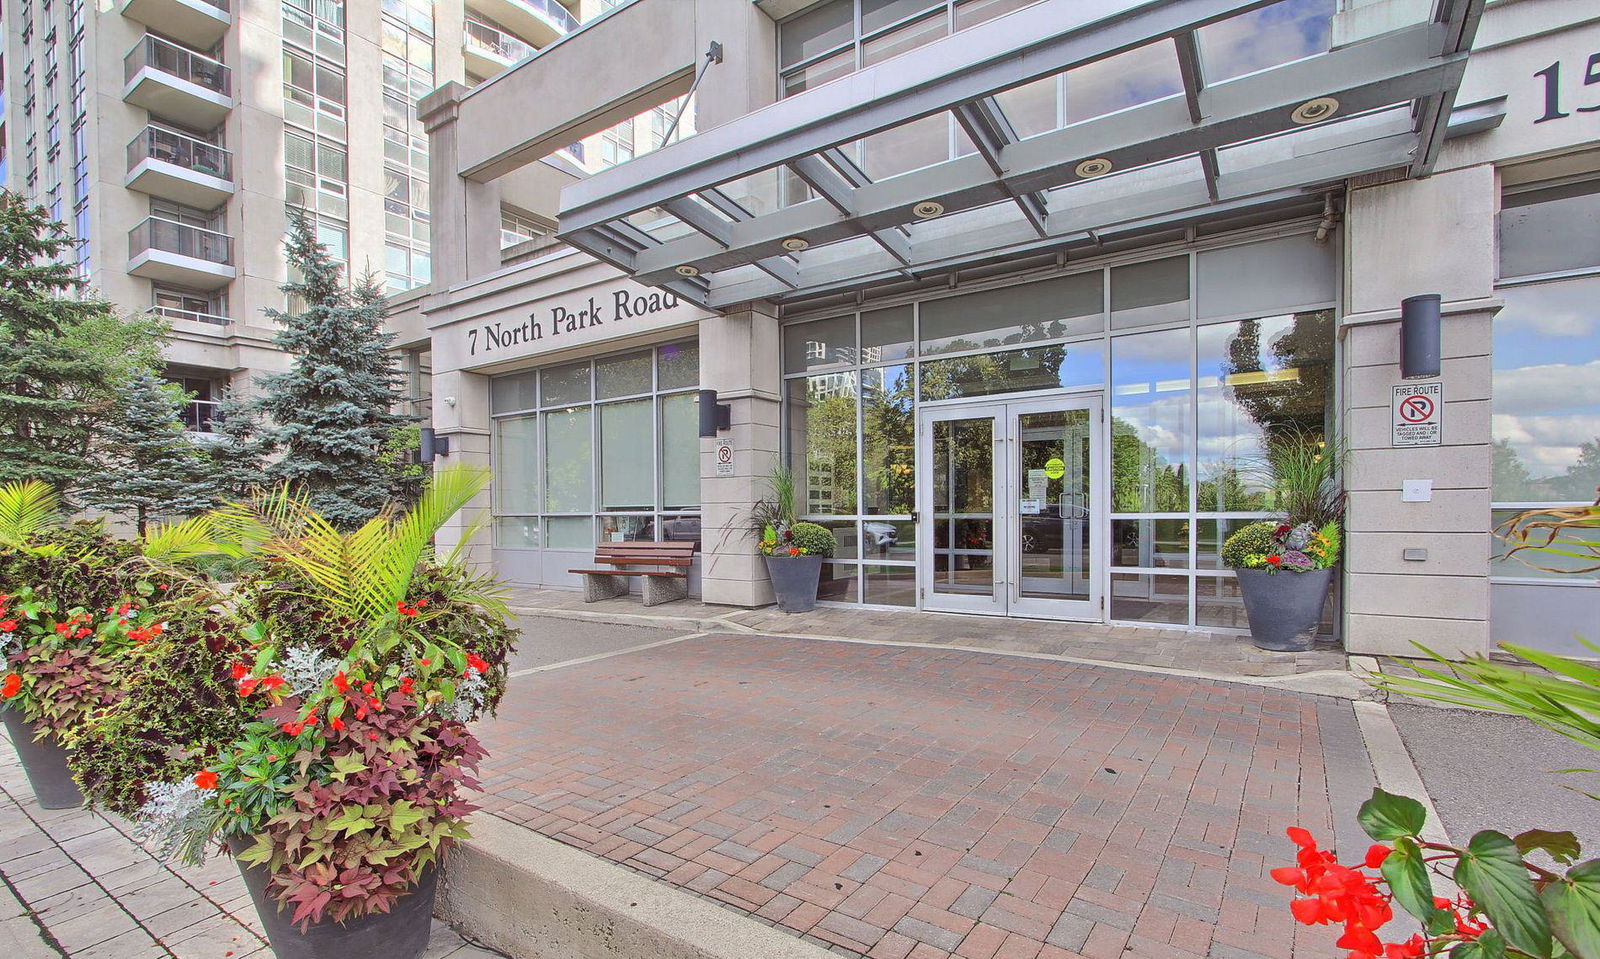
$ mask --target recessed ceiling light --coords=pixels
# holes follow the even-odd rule
[[[927,219],[939,216],[945,211],[943,204],[931,200],[922,202],[914,206],[912,211],[917,218],[922,219]]]
[[[792,252],[799,252],[808,249],[810,245],[808,241],[802,238],[796,237],[791,237],[782,241],[782,247],[786,250]]]
[[[1321,97],[1306,102],[1295,108],[1291,115],[1291,119],[1297,124],[1310,124],[1325,120],[1333,116],[1338,110],[1340,105],[1338,99],[1331,97]]]
[[[1080,178],[1091,178],[1100,176],[1110,172],[1113,168],[1112,160],[1102,157],[1081,161],[1075,168],[1076,175]]]
[[[699,276],[701,272],[698,267],[686,264],[675,267],[676,273],[681,276],[691,278]]]

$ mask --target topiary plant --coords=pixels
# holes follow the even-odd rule
[[[1221,558],[1224,565],[1230,568],[1249,568],[1260,563],[1260,558],[1276,551],[1274,536],[1280,524],[1274,521],[1260,521],[1242,527],[1227,538],[1221,550]]]
[[[793,535],[792,543],[803,551],[804,555],[815,555],[825,557],[832,557],[836,551],[837,545],[834,535],[829,529],[818,524],[809,522],[797,522],[791,528]]]

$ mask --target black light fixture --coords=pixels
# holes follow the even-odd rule
[[[1437,294],[1422,294],[1403,299],[1401,305],[1401,339],[1400,356],[1401,376],[1406,379],[1419,379],[1439,376],[1441,371],[1441,296]]]
[[[698,391],[699,437],[704,438],[714,438],[719,431],[731,429],[731,405],[717,403],[718,395],[715,390],[703,389]]]
[[[438,436],[433,427],[422,427],[420,433],[418,459],[420,463],[433,463],[437,457],[449,455],[450,445],[448,437]]]

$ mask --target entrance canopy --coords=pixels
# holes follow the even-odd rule
[[[1376,0],[1315,21],[1292,20],[1272,30],[1268,10],[1315,6],[1295,0],[1043,0],[810,89],[564,188],[559,236],[651,284],[715,309],[762,298],[780,300],[932,273],[1000,255],[1093,242],[1105,231],[1151,222],[1187,221],[1277,204],[1347,178],[1386,171],[1425,175],[1438,154],[1484,0]]]

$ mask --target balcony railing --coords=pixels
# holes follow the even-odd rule
[[[222,63],[155,36],[147,35],[125,57],[125,81],[133,79],[142,68],[148,67],[193,83],[223,96],[231,96],[231,70]]]
[[[512,62],[517,62],[533,54],[537,48],[513,36],[486,24],[468,19],[465,23],[465,41],[469,46],[486,52],[490,55]]]
[[[214,432],[216,425],[221,422],[220,409],[220,401],[197,399],[189,401],[182,415],[185,430],[189,432],[202,433]]]
[[[221,326],[229,325],[232,321],[230,317],[170,307],[158,306],[151,308],[150,312],[167,319],[174,319],[205,323]]]
[[[130,258],[152,250],[200,259],[223,265],[233,265],[232,237],[226,234],[154,216],[150,216],[135,226],[129,235],[129,252]]]
[[[579,28],[580,24],[576,17],[557,0],[513,0],[518,4],[532,10],[554,24],[564,34],[574,32]]]
[[[225,149],[198,139],[156,127],[147,127],[127,145],[128,169],[132,170],[141,162],[148,159],[165,162],[196,172],[231,181],[233,177],[231,153]]]
[[[226,13],[230,8],[228,0],[202,0],[200,1]]]

